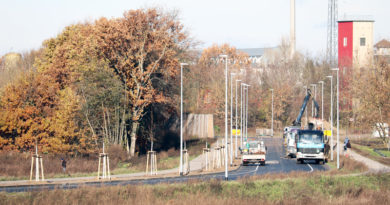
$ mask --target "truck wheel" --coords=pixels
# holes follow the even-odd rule
[[[302,160],[298,159],[297,160],[297,164],[302,164]]]

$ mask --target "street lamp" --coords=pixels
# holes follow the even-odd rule
[[[335,71],[337,71],[337,169],[339,169],[339,160],[340,148],[339,143],[340,145],[339,136],[339,68],[333,68],[330,70]]]
[[[312,101],[312,117],[313,119],[315,115],[316,117],[316,110],[314,115],[314,101]],[[316,100],[316,86],[318,85],[314,84],[311,84],[312,88],[313,86],[314,88],[315,93],[313,99]]]
[[[318,82],[322,85],[321,90],[321,109],[322,107],[321,112],[322,127],[322,132],[324,129],[323,114],[323,112],[324,108],[323,110],[324,106],[323,105],[323,93],[324,81],[320,81]]]
[[[248,130],[247,126],[248,128],[248,106],[249,96],[248,92],[249,94],[249,89],[250,85],[245,85],[247,86],[246,91],[247,89],[246,96],[246,104],[245,109],[246,107],[245,122],[245,128],[246,136],[245,134],[246,138],[246,142],[248,142],[248,133],[247,128]]]
[[[243,145],[243,129],[244,131],[243,126],[243,116],[244,118],[243,109],[244,105],[243,104],[243,99],[245,96],[243,94],[243,90],[245,85],[246,85],[245,83],[241,83],[241,105],[240,103],[241,107],[241,111],[240,116],[241,114],[240,121],[241,119],[241,124],[240,129],[241,127],[240,138],[241,138],[240,145],[242,146],[240,146],[242,149]]]
[[[274,93],[273,91],[275,90],[271,89],[270,88],[272,95],[272,100],[271,111],[272,113],[271,126],[272,135],[271,133],[272,138],[274,134],[273,120],[274,122],[274,104],[273,106],[274,100]]]
[[[231,79],[230,83],[231,91],[231,101],[230,106],[231,110],[230,115],[231,113],[230,118],[230,166],[232,166],[233,158],[233,139],[232,135],[233,121],[233,82],[232,84],[233,80],[233,76],[237,75],[235,74],[237,73],[231,73]]]
[[[238,156],[238,152],[237,154],[238,150],[237,144],[238,142],[237,137],[238,137],[237,133],[238,129],[236,128],[238,128],[237,121],[237,110],[238,112],[237,107],[237,83],[242,81],[240,80],[236,80],[235,95],[235,102],[236,100],[235,105],[235,128],[236,132],[235,133],[235,158],[239,157]]]
[[[228,69],[227,65],[228,57],[227,55],[220,55],[221,58],[225,58],[225,180],[228,180],[228,167],[227,148],[228,148],[227,144],[228,126],[227,118],[228,100]]]
[[[327,76],[325,77],[330,78],[331,84],[331,95],[330,99],[331,103],[331,124],[330,128],[331,134],[331,159],[333,162],[333,143],[334,145],[333,140],[333,76]]]
[[[183,121],[183,66],[189,65],[186,63],[180,63],[181,69],[181,85],[180,94],[181,98],[180,105],[180,176],[184,175],[183,174],[183,127],[182,129]]]

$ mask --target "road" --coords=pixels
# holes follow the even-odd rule
[[[257,175],[261,175],[271,173],[287,173],[293,171],[311,172],[321,170],[327,170],[327,165],[320,165],[310,161],[307,161],[303,164],[297,164],[295,159],[289,159],[284,157],[284,149],[282,145],[282,139],[278,138],[263,138],[268,149],[267,154],[267,161],[265,166],[258,165],[242,166],[235,170],[229,172],[229,180],[235,180],[246,176]],[[91,186],[99,187],[104,186],[129,185],[130,184],[146,184],[169,183],[185,182],[189,180],[200,180],[219,179],[223,180],[225,178],[224,171],[219,173],[200,175],[196,175],[179,177],[159,178],[141,179],[125,180],[94,182],[73,183],[55,184],[28,185],[0,187],[0,191],[13,192],[19,192],[58,189],[71,189],[80,187]]]

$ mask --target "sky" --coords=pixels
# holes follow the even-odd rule
[[[290,0],[147,0],[0,0],[0,56],[10,52],[21,52],[40,48],[43,41],[56,36],[68,25],[88,21],[92,21],[103,16],[109,18],[122,16],[124,11],[134,9],[150,7],[161,7],[167,10],[178,10],[180,19],[191,36],[201,42],[200,49],[215,44],[227,43],[238,48],[273,47],[279,45],[282,38],[288,38],[290,29]],[[326,50],[327,36],[327,22],[328,0],[296,0],[296,42],[297,50],[303,53],[318,56],[324,55]],[[388,21],[390,17],[390,0],[338,0],[339,17],[346,15],[371,15],[375,21],[374,26],[374,43],[384,38],[390,39],[390,28]]]

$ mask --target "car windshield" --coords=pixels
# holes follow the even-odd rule
[[[313,143],[317,144],[322,143],[322,136],[315,134],[303,134],[301,135],[300,135],[299,139],[299,143],[301,143],[306,144]]]

